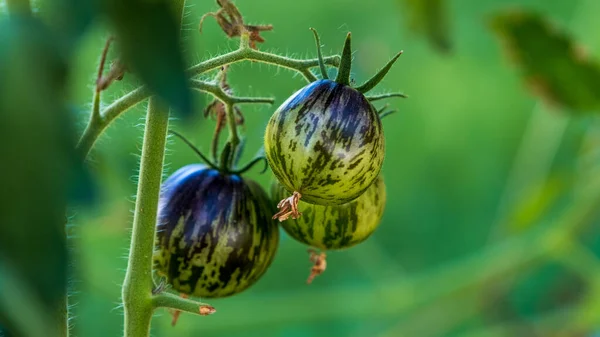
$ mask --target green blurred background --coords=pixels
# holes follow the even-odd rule
[[[387,147],[383,172],[388,192],[386,211],[379,229],[368,241],[349,250],[329,253],[327,271],[308,287],[305,283],[310,267],[305,247],[284,235],[274,263],[258,283],[245,292],[230,298],[206,301],[217,308],[217,313],[206,318],[183,314],[176,327],[170,327],[170,313],[160,309],[151,327],[153,336],[264,336],[592,336],[600,324],[599,271],[596,258],[600,252],[600,233],[598,229],[597,198],[591,189],[600,160],[600,128],[592,117],[570,117],[566,112],[543,105],[528,91],[487,24],[490,15],[509,8],[522,8],[542,13],[585,45],[589,54],[597,56],[600,46],[600,2],[593,0],[505,0],[447,1],[451,49],[444,53],[409,28],[405,1],[313,0],[298,1],[242,0],[236,2],[248,23],[271,23],[275,30],[262,34],[267,41],[258,48],[299,57],[316,56],[311,26],[320,32],[325,54],[339,53],[347,30],[353,33],[354,58],[353,77],[360,84],[401,49],[404,54],[378,88],[378,92],[403,91],[411,98],[388,101],[399,112],[384,119]],[[91,210],[73,210],[68,229],[73,257],[72,297],[73,329],[74,336],[116,336],[122,334],[123,314],[120,305],[120,285],[124,277],[135,190],[145,104],[140,104],[111,126],[93,149],[89,163],[100,185],[100,202]],[[276,97],[276,106],[244,106],[246,147],[243,162],[251,159],[261,146],[264,127],[274,109],[305,82],[294,72],[244,61],[229,68],[230,83],[237,94]],[[214,1],[188,0],[185,28],[189,64],[237,48],[237,40],[228,40],[212,18],[206,20],[202,35],[197,31],[200,15],[216,9]],[[77,53],[70,89],[73,104],[81,108],[78,117],[81,131],[87,122],[97,63],[107,33],[104,26],[98,25],[86,35]],[[208,152],[214,121],[202,118],[201,110],[209,98],[195,94],[197,114],[184,123],[174,118],[170,127],[186,135],[202,149]],[[165,176],[198,159],[183,143],[171,138],[167,151]],[[128,78],[111,86],[102,97],[104,105],[136,86]],[[272,176],[253,172],[249,175],[266,186]],[[574,240],[565,237],[562,228],[578,225]]]

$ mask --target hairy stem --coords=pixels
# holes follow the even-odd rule
[[[238,49],[238,50],[222,55],[200,63],[188,69],[188,75],[192,77],[226,65],[245,60],[252,60],[294,70],[302,74],[310,82],[316,79],[309,69],[319,65],[319,60],[315,59],[303,60],[295,59],[250,49]],[[142,86],[121,97],[106,108],[100,114],[100,118],[95,119],[91,118],[78,143],[77,147],[86,157],[98,138],[107,127],[122,113],[149,97],[151,93],[146,87]],[[322,60],[326,65],[338,66],[340,61],[340,57],[336,55],[327,57]],[[239,101],[233,103],[243,103],[250,102],[250,98],[238,98]]]
[[[203,308],[213,307],[209,305],[202,303],[197,302],[193,300],[184,298],[178,296],[167,292],[163,292],[154,296],[152,300],[154,308],[158,308],[161,307],[175,309],[180,311],[187,312],[195,314],[201,314],[200,310]]]
[[[148,336],[153,309],[152,296],[152,256],[154,247],[155,227],[156,222],[165,148],[167,135],[169,114],[168,107],[160,104],[154,96],[149,100],[140,167],[139,178],[128,265],[122,291],[125,319],[125,337],[141,337]]]
[[[210,82],[206,82],[198,80],[190,80],[190,87],[193,89],[204,92],[209,93],[223,102],[223,103],[228,104],[253,103],[257,103],[274,104],[274,98],[262,97],[241,97],[233,96],[225,92],[218,83]]]
[[[169,108],[160,104],[155,97],[151,97],[148,106],[144,136],[135,210],[127,270],[123,287],[123,306],[125,310],[125,337],[143,337],[149,334],[153,308],[152,303],[152,253],[154,249],[154,235],[163,164],[169,119]]]
[[[87,156],[97,140],[104,130],[122,113],[150,96],[150,91],[145,87],[140,87],[121,97],[106,108],[99,114],[91,113],[89,121],[77,145],[77,149],[85,156]],[[95,100],[93,104],[97,104]]]
[[[315,59],[303,60],[290,58],[266,52],[256,50],[249,48],[242,48],[200,63],[190,68],[188,72],[190,76],[195,76],[211,70],[215,69],[224,65],[235,63],[244,60],[251,60],[264,63],[271,64],[284,68],[294,70],[304,75],[309,81],[313,81],[314,75],[307,75],[312,67],[319,66],[319,59]],[[323,62],[328,65],[338,66],[341,58],[337,55],[323,58]]]

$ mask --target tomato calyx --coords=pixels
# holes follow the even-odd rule
[[[351,34],[352,33],[348,32],[345,40],[342,52],[341,60],[337,75],[335,81],[336,82],[343,85],[350,85],[350,76],[352,59],[351,40]]]
[[[354,82],[350,80],[351,69],[352,65],[351,33],[348,32],[343,46],[340,64],[338,68],[338,72],[334,82],[341,84],[350,86],[364,94],[371,90],[380,83],[403,52],[403,51],[398,52],[391,60],[374,75],[362,85],[354,86]],[[315,41],[317,46],[317,51],[321,73],[323,79],[328,79],[328,77],[322,55],[320,40],[318,34],[314,28],[310,28],[313,32]]]
[[[254,167],[259,162],[264,162],[264,168],[260,172],[261,174],[267,171],[268,165],[266,157],[261,155],[256,157],[240,169],[232,169],[232,161],[231,157],[233,156],[231,149],[231,144],[228,142],[225,146],[221,156],[221,160],[220,164],[217,164],[212,161],[206,156],[193,144],[185,137],[181,134],[173,130],[169,130],[169,133],[175,135],[193,150],[207,166],[224,174],[242,175]]]

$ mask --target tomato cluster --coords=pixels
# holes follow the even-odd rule
[[[227,167],[206,166],[197,164],[185,166],[177,171],[163,183],[157,226],[157,249],[155,255],[155,269],[175,290],[188,295],[206,297],[222,297],[238,293],[249,287],[265,273],[276,253],[279,237],[276,218],[291,237],[311,247],[323,250],[331,250],[349,248],[367,239],[378,227],[384,210],[386,199],[385,185],[380,173],[384,158],[385,143],[380,115],[365,95],[385,74],[397,56],[371,80],[359,87],[350,86],[349,76],[351,64],[350,35],[348,35],[336,79],[331,81],[321,66],[323,79],[315,81],[300,89],[283,103],[272,116],[265,131],[264,144],[266,159],[276,179],[271,184],[271,199],[258,184]],[[325,269],[324,253],[311,256],[315,264],[310,280]]]
[[[342,60],[335,81],[328,79],[326,73],[322,70],[323,79],[313,82],[299,90],[283,103],[272,116],[266,129],[264,142],[266,156],[276,179],[271,189],[273,199],[281,200],[277,207],[281,210],[274,216],[281,221],[284,229],[291,237],[309,246],[323,250],[331,250],[348,248],[367,239],[379,225],[386,202],[385,186],[380,173],[383,162],[385,143],[380,115],[364,94],[380,81],[400,54],[393,59],[369,81],[356,88],[350,85],[349,76],[351,65],[350,35],[348,35],[342,55]],[[311,254],[311,260],[316,263],[308,283],[325,269],[324,254]]]

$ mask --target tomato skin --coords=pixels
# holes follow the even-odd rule
[[[328,80],[318,80],[299,90],[283,103],[272,116],[267,126],[264,140],[266,157],[272,170],[280,183],[290,192],[301,192],[303,202],[321,205],[337,205],[346,203],[360,196],[375,180],[379,174],[384,160],[385,143],[381,121],[376,110],[363,94],[351,87]]]
[[[299,202],[298,206],[303,215],[296,219],[289,219],[281,223],[282,228],[294,239],[309,246],[325,250],[335,250],[349,248],[362,242],[372,235],[379,226],[385,208],[386,198],[386,191],[383,179],[379,176],[374,183],[359,197],[348,203],[340,205],[333,205],[327,206],[310,204],[302,201]],[[273,181],[271,185],[271,194],[273,199],[283,198],[288,192],[279,182]]]
[[[155,270],[159,276],[165,277],[174,290],[189,295],[206,298],[226,297],[243,291],[256,282],[266,271],[272,262],[278,247],[279,235],[277,224],[272,220],[273,206],[266,193],[256,182],[236,175],[226,175],[200,164],[192,164],[179,169],[163,183],[159,205],[157,229],[156,251],[154,257]]]

